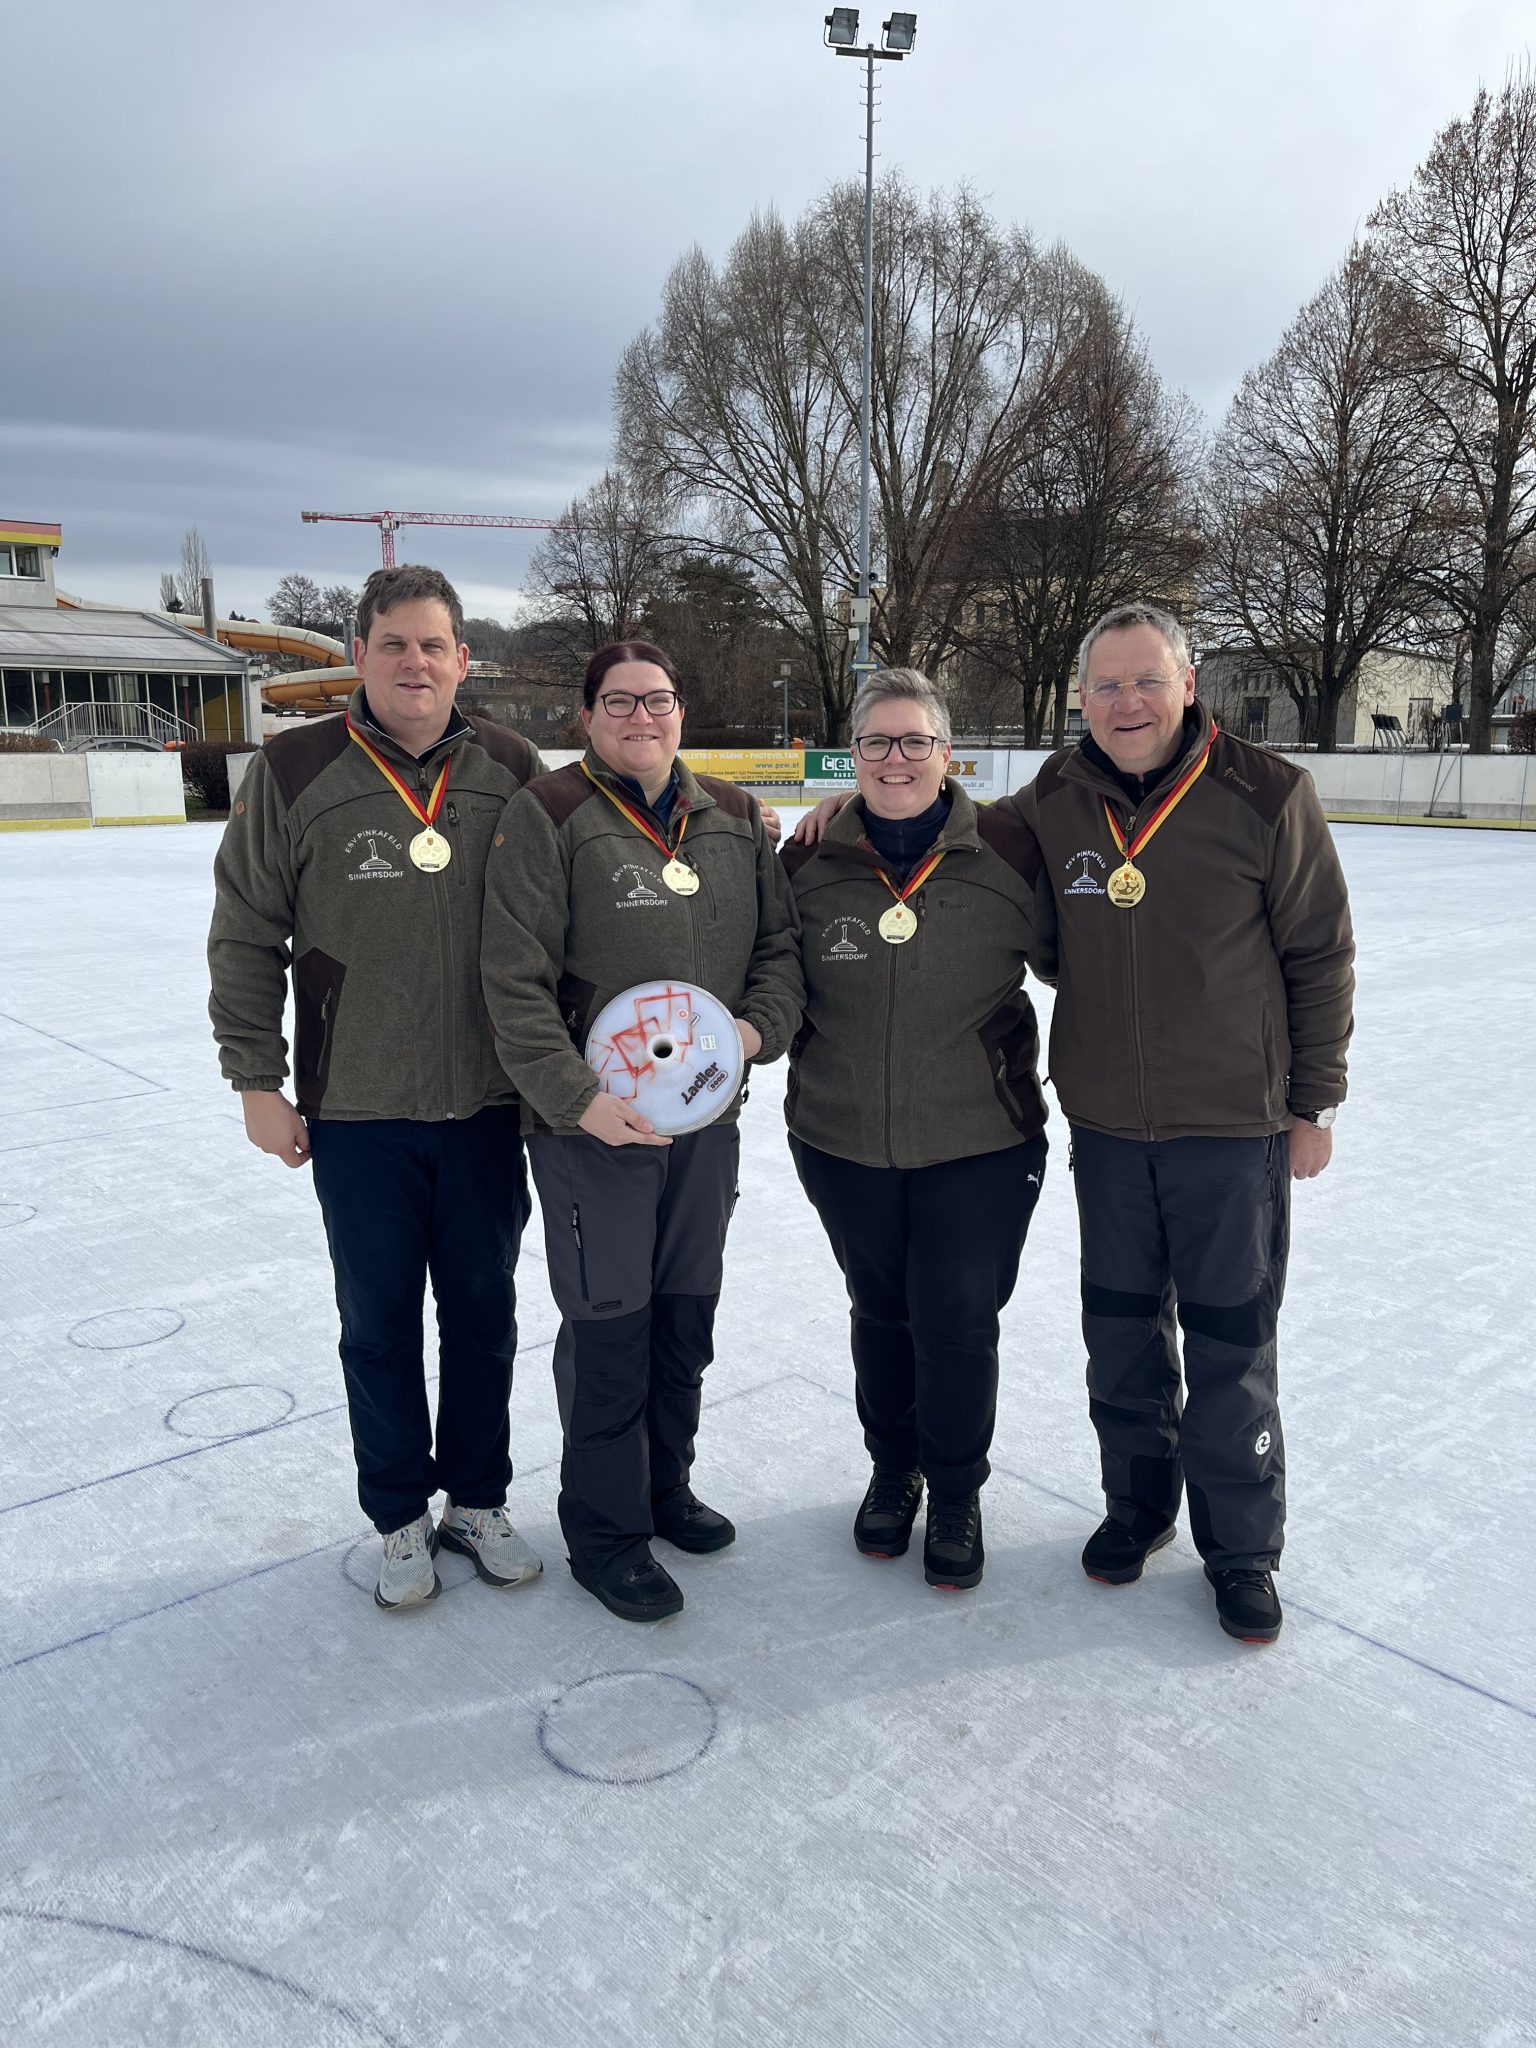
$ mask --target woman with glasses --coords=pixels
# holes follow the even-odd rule
[[[1022,822],[980,810],[946,772],[950,756],[948,711],[931,682],[909,668],[872,676],[853,705],[855,794],[813,844],[793,841],[783,853],[800,915],[806,1018],[792,1048],[786,1112],[794,1161],[848,1285],[857,1405],[874,1471],[853,1526],[859,1551],[886,1559],[905,1553],[926,1483],[925,1579],[957,1590],[979,1584],[985,1563],[979,1492],[987,1476],[997,1397],[999,1313],[1010,1297],[1046,1166],[1045,1107],[1037,1075],[1038,1033],[1024,970],[1053,971],[1055,919],[1036,840]]]
[[[657,1621],[683,1607],[683,1593],[650,1551],[653,1535],[694,1553],[719,1551],[735,1539],[733,1523],[695,1498],[689,1482],[727,1229],[736,1196],[739,1138],[734,1107],[706,1128],[668,1140],[629,1104],[600,1089],[582,1054],[593,1020],[616,994],[664,977],[709,990],[734,1016],[747,1060],[768,1063],[785,1052],[800,1020],[803,990],[792,896],[754,798],[730,784],[693,774],[678,757],[684,716],[676,667],[659,647],[638,640],[604,647],[587,666],[581,719],[589,741],[584,760],[533,780],[504,811],[487,868],[482,980],[502,1062],[524,1101],[529,1158],[542,1206],[550,1283],[563,1319],[554,1358],[564,1437],[559,1514],[575,1579],[618,1616]]]

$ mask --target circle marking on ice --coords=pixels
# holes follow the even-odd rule
[[[704,1757],[718,1734],[718,1712],[711,1696],[692,1680],[662,1672],[635,1670],[593,1675],[568,1686],[545,1707],[538,1720],[538,1744],[547,1761],[564,1773],[594,1784],[621,1786],[650,1784],[681,1772]]]
[[[79,1322],[68,1331],[69,1340],[79,1347],[99,1351],[110,1351],[139,1348],[163,1341],[184,1328],[185,1317],[176,1310],[160,1307],[122,1309],[103,1312]]]
[[[198,1440],[216,1441],[256,1433],[288,1418],[297,1406],[296,1396],[284,1388],[262,1383],[233,1383],[196,1392],[176,1402],[164,1417],[164,1426],[174,1434]]]

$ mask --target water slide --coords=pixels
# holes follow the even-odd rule
[[[242,651],[312,660],[315,666],[263,682],[261,697],[271,708],[296,707],[306,710],[324,710],[345,701],[356,687],[357,675],[349,662],[342,641],[312,630],[248,620],[216,618],[216,640]],[[151,614],[199,635],[204,630],[201,615],[187,612],[174,613],[158,611]],[[69,609],[111,608],[71,596],[60,590],[55,592],[58,606]]]

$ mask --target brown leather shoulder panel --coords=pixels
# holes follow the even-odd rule
[[[699,787],[712,798],[719,809],[729,816],[750,820],[754,801],[747,792],[736,785],[711,776],[696,776]]]
[[[515,730],[479,716],[471,716],[468,721],[476,741],[492,759],[510,770],[521,786],[533,778],[533,750],[529,742]]]
[[[600,793],[584,773],[580,761],[533,778],[526,786],[546,811],[558,832],[586,800]]]
[[[779,855],[787,875],[792,882],[798,873],[819,851],[815,845],[790,838],[783,846]]]
[[[263,754],[285,805],[290,809],[300,796],[328,766],[345,755],[350,744],[344,715],[307,723],[297,730],[281,733],[265,744]]]
[[[1267,749],[1250,744],[1224,732],[1217,733],[1205,774],[1213,785],[1229,792],[1257,812],[1267,825],[1275,822],[1305,771]]]
[[[977,806],[977,833],[984,844],[1033,887],[1043,867],[1043,856],[1036,834],[1012,807],[1001,812],[994,806]]]

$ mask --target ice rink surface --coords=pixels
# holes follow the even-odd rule
[[[445,1554],[443,1599],[409,1617],[383,1618],[369,1598],[376,1547],[356,1508],[321,1222],[308,1180],[249,1149],[207,1031],[203,955],[217,827],[0,835],[0,2041],[33,2044],[397,2044],[947,2048],[1202,2048],[1206,2043],[1507,2048],[1534,2041],[1533,1214],[1536,1210],[1536,837],[1463,831],[1340,829],[1362,952],[1352,1091],[1326,1178],[1298,1189],[1281,1351],[1291,1497],[1281,1642],[1253,1650],[1223,1637],[1186,1534],[1127,1589],[1087,1582],[1077,1554],[1099,1511],[1076,1312],[1075,1221],[1061,1124],[1006,1337],[984,1585],[968,1596],[926,1589],[918,1551],[885,1566],[856,1555],[848,1526],[867,1471],[851,1400],[842,1286],[787,1159],[776,1069],[756,1079],[697,1474],[701,1494],[738,1519],[738,1546],[715,1559],[664,1554],[688,1596],[682,1617],[650,1631],[611,1618],[570,1580],[554,1517],[558,1428],[548,1363],[555,1322],[533,1228],[520,1274],[524,1347],[514,1399],[514,1517],[548,1566],[530,1588],[494,1593]]]

